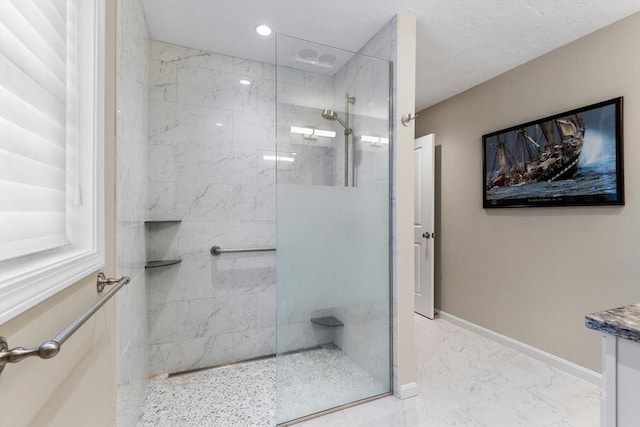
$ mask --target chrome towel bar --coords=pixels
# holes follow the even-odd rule
[[[6,339],[0,336],[0,374],[7,363],[17,363],[26,358],[32,356],[37,356],[43,359],[47,359],[52,358],[58,354],[62,345],[71,336],[109,300],[114,295],[123,287],[130,282],[130,277],[124,276],[119,279],[107,279],[103,273],[98,273],[97,286],[98,292],[102,291],[106,285],[115,285],[102,298],[97,301],[51,339],[42,343],[40,346],[32,348],[17,347],[9,349]]]
[[[212,246],[210,251],[212,255],[217,256],[223,253],[232,253],[255,252],[259,252],[276,251],[276,247],[256,248],[230,249],[224,249],[219,246]]]

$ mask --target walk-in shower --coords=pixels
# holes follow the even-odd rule
[[[147,168],[136,187],[126,185],[132,178],[124,175],[119,199],[137,206],[135,235],[131,225],[124,229],[140,247],[137,268],[143,269],[133,282],[142,291],[132,304],[121,306],[122,343],[119,385],[119,421],[120,427],[166,425],[275,426],[391,392],[389,132],[389,62],[282,35],[273,36],[275,65],[151,39],[139,1],[120,2],[120,105],[121,137],[122,148],[136,149],[138,163]],[[124,265],[129,248],[123,239],[119,253]],[[140,204],[142,191],[148,191],[148,205]]]

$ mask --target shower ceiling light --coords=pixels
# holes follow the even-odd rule
[[[373,136],[361,135],[360,139],[362,143],[363,142],[367,142],[369,143],[373,146],[383,144],[389,144],[389,138],[385,138]]]
[[[256,30],[257,33],[262,36],[268,36],[272,34],[272,31],[270,27],[266,25],[262,24],[260,25],[258,25],[255,30]]]
[[[315,136],[319,136],[331,138],[335,138],[336,133],[337,132],[324,130],[314,129],[313,135]]]
[[[380,142],[380,138],[378,137],[369,136],[365,135],[362,135],[360,138],[361,142],[375,143],[379,143]]]
[[[309,135],[309,136],[313,134],[314,130],[310,128],[305,128],[301,127],[291,126],[290,131],[290,133],[296,134]]]
[[[284,156],[279,156],[265,155],[264,157],[263,155],[263,160],[278,161],[290,162],[294,162],[296,158]]]
[[[300,127],[294,126],[290,126],[290,133],[303,135],[306,137],[320,136],[322,137],[335,138],[336,132],[332,131],[317,129]]]
[[[251,81],[244,79],[239,81],[241,82],[240,83],[244,85],[250,85],[251,83]]]

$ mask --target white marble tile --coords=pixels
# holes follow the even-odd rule
[[[268,292],[274,292],[276,287],[275,278],[275,265],[255,267],[242,268],[241,264],[237,262],[234,274],[234,292],[238,294],[248,294]],[[275,263],[274,257],[270,257],[273,261]]]
[[[209,146],[228,147],[232,139],[233,117],[232,112],[227,109],[177,103],[155,100],[149,104],[149,137],[151,142],[160,142],[209,145]]]
[[[248,149],[232,147],[223,148],[205,145],[195,145],[187,143],[178,145],[176,151],[176,162],[179,173],[181,188],[205,184],[229,184],[233,185],[244,184],[257,184],[257,153],[255,149]]]
[[[116,296],[118,315],[118,338],[120,350],[118,354],[122,355],[130,346],[135,345],[134,334],[139,333],[141,328],[146,328],[147,318],[146,320],[147,304],[145,286],[145,275],[142,273],[132,278],[131,282],[119,291]]]
[[[276,69],[275,65],[271,64],[263,63],[263,72],[262,77],[265,79],[275,80],[276,78]]]
[[[182,223],[179,238],[179,248],[183,260],[203,260],[203,256],[213,260],[243,259],[253,254],[225,254],[215,258],[210,253],[210,248],[215,245],[228,249],[233,248],[254,247],[259,244],[258,223],[254,221],[237,221],[220,219],[213,221],[187,221]],[[232,216],[225,213],[225,217]],[[207,219],[205,214],[202,218]]]
[[[133,279],[137,277],[143,270],[146,262],[145,245],[145,229],[144,224],[139,218],[137,221],[127,222],[121,220],[118,223],[118,233],[119,239],[116,250],[118,262],[118,274],[122,275],[126,275]],[[136,216],[141,216],[139,212]]]
[[[265,114],[269,115],[273,114],[278,98],[277,91],[277,84],[275,80],[267,79],[258,79],[256,83],[257,85],[257,102],[256,111],[261,114]]]
[[[129,275],[132,280],[117,296],[119,359],[117,385],[117,421],[120,426],[134,425],[142,405],[148,372],[148,363],[146,343],[147,328],[144,265],[146,261],[144,220],[147,212],[148,172],[148,147],[147,143],[148,109],[149,36],[141,3],[137,0],[118,2],[117,13],[119,23],[117,53],[117,164],[117,231],[116,254],[118,275]]]
[[[233,112],[233,148],[259,149],[275,150],[275,127],[276,121],[273,112],[273,103],[271,110],[264,114],[250,112],[236,111]]]
[[[203,223],[207,221],[228,222],[236,221],[241,222],[247,222],[252,220],[252,212],[249,210],[250,206],[250,201],[241,199],[242,184],[215,184],[203,182],[191,185],[185,185],[179,184],[178,195],[178,204],[177,208],[179,216],[186,221]],[[223,229],[220,233],[225,234]]]
[[[215,70],[233,72],[234,58],[229,56],[171,44],[152,40],[150,48],[150,55],[152,59],[160,60],[166,62],[170,62],[208,68]]]
[[[224,364],[233,361],[233,334],[221,334],[213,336],[189,339],[182,341],[152,345],[149,350],[150,364],[150,374],[155,375],[179,372]]]
[[[181,330],[181,325],[183,321],[179,316],[180,302],[171,302],[148,307],[148,343],[151,345],[161,343],[165,343],[178,341],[182,339]]]
[[[149,66],[149,99],[173,102],[177,102],[177,67],[175,63],[151,59]]]
[[[141,221],[144,217],[146,209],[146,195],[148,190],[147,173],[148,164],[147,155],[148,148],[146,143],[141,143],[135,139],[127,140],[120,138],[118,140],[118,162],[117,181],[121,190],[125,190],[124,185],[127,191],[118,191],[116,197],[118,202],[117,207],[118,221],[131,222]]]
[[[154,143],[149,145],[149,180],[156,182],[175,182],[177,178],[176,146],[174,144],[158,143]]]
[[[469,407],[465,409],[466,413],[485,425],[499,427],[522,426],[541,427],[562,420],[564,414],[555,407],[545,400],[527,390],[525,386],[500,395],[494,398]]]
[[[276,291],[272,292],[267,292],[261,293],[258,303],[258,320],[260,328],[271,327],[276,327]],[[275,345],[275,339],[274,342]]]
[[[273,220],[269,221],[261,221],[257,222],[257,235],[256,235],[258,243],[261,247],[276,247],[276,222],[274,218]],[[275,206],[273,209],[275,210]]]
[[[243,360],[272,355],[275,353],[276,347],[275,343],[276,339],[276,328],[272,326],[258,329],[251,329],[241,332],[233,333],[233,360]]]
[[[237,74],[186,65],[178,65],[178,102],[182,104],[205,106],[241,111],[257,111],[257,78],[242,76]],[[240,80],[248,80],[251,84],[241,84]]]
[[[151,220],[173,220],[182,218],[182,214],[181,210],[177,208],[177,184],[174,182],[149,182],[148,189],[148,209],[147,218]]]
[[[150,269],[146,271],[149,284],[147,292],[148,305],[153,306],[168,302],[185,301],[191,299],[199,299],[226,296],[233,294],[233,270],[221,268],[219,260],[207,260],[202,262],[191,260],[186,260],[179,264],[165,268]]]
[[[599,403],[594,402],[590,406],[586,407],[575,414],[568,417],[559,423],[550,425],[549,427],[601,427],[600,422],[600,416]]]
[[[234,66],[233,71],[238,75],[243,76],[262,77],[263,73],[263,63],[259,62],[236,57],[234,60]]]

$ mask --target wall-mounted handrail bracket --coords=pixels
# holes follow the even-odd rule
[[[217,256],[224,253],[234,253],[257,252],[261,252],[276,251],[276,247],[254,248],[230,249],[224,249],[219,246],[211,246],[210,252],[212,255]]]
[[[105,286],[111,286],[116,284],[120,282],[122,279],[115,279],[109,278],[109,279],[103,274],[105,273],[100,272],[97,277],[97,290],[98,292],[102,292],[104,290]]]
[[[8,344],[5,338],[4,337],[0,337],[0,354],[3,354],[9,350]],[[4,362],[0,362],[0,374],[3,370],[6,364],[7,363],[3,361]]]
[[[401,122],[405,127],[409,127],[411,121],[416,119],[417,115],[417,114],[412,115],[410,112],[408,115],[404,116],[401,117]]]
[[[124,276],[119,279],[107,279],[101,271],[97,278],[97,289],[99,293],[108,285],[115,285],[102,298],[97,301],[51,339],[44,342],[39,346],[31,348],[17,347],[10,349],[6,340],[4,337],[0,337],[0,373],[2,372],[7,363],[17,363],[28,357],[37,356],[43,359],[54,358],[60,351],[62,344],[86,322],[90,318],[114,295],[125,285],[130,282],[130,277]]]

